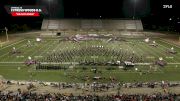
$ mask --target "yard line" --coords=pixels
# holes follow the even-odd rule
[[[42,52],[38,55],[41,56],[45,57],[44,53],[45,53],[51,48],[55,46],[53,45],[57,42],[53,40],[52,42],[47,42],[49,43],[45,46],[49,47],[47,48]],[[50,44],[50,45],[49,46],[49,44]],[[46,53],[46,55],[47,55],[47,54]],[[34,58],[35,58],[35,57],[34,56]],[[39,61],[39,58],[38,59]]]
[[[172,45],[178,48],[180,48],[180,46],[177,45],[169,42],[161,38],[160,37],[160,41],[161,41],[170,45]]]
[[[148,54],[154,55],[152,56],[159,57],[159,55],[156,55],[157,54],[151,51],[149,51],[149,49],[152,49],[148,47],[146,47],[147,44],[142,43],[142,45],[138,44],[139,47],[142,47],[140,48],[143,51],[143,49],[146,50],[146,52],[148,52]],[[143,45],[143,46],[142,46]],[[147,51],[148,50],[148,51]]]
[[[48,48],[47,48],[42,52],[38,55],[43,56],[43,54],[47,52],[49,50],[55,46],[53,45],[57,42],[53,40],[53,44],[52,42],[51,45],[48,45]]]
[[[26,57],[31,56],[33,56],[33,54],[35,54],[39,51],[34,52],[34,51],[37,47],[36,46],[30,49],[28,48],[27,50],[23,50],[25,51],[24,57],[25,55],[25,58],[23,60],[19,60],[19,61],[23,61]],[[41,49],[45,47],[47,47],[45,46],[50,44],[48,42],[47,44],[44,44],[38,48]],[[29,54],[29,53],[33,53],[30,55]]]
[[[167,64],[168,62],[168,61],[173,62],[178,62],[176,60],[172,60],[166,58],[167,56],[168,55],[166,55],[161,52],[156,51],[159,53],[163,56],[164,56],[164,58],[168,59],[167,60]],[[164,47],[163,49],[163,45],[162,45],[158,43],[159,46],[162,46],[162,49],[161,47],[157,47],[159,51],[160,50],[163,51],[165,54],[166,49],[165,51],[164,48],[167,49]]]
[[[65,47],[63,47],[62,48],[62,43],[61,43],[57,45],[56,46],[53,50],[59,51],[62,50],[62,51],[66,51]],[[63,43],[64,46],[70,46],[65,44],[70,44],[67,42],[65,43]],[[60,45],[61,47],[59,47]]]
[[[10,53],[8,52],[0,56],[0,58],[6,56],[4,55],[8,55]],[[19,47],[16,49],[20,49],[25,46],[23,45]],[[2,61],[8,58],[10,57],[7,57],[2,60]]]
[[[144,50],[143,52],[140,48],[136,48],[134,47],[136,46],[132,47],[128,45],[127,46],[131,48],[133,52],[134,51],[136,53],[139,53],[138,58],[141,52],[141,56],[145,55]],[[135,44],[140,44],[138,43],[137,43]],[[139,51],[140,52],[138,52],[138,51]],[[147,60],[146,59],[146,61],[147,61]]]
[[[159,51],[156,51],[155,48],[152,47],[153,48],[151,48],[153,52],[154,50],[154,54],[152,51],[151,53],[152,53],[156,56],[158,56],[158,58],[161,56],[165,57],[167,56]],[[148,49],[149,47],[145,45],[144,48]],[[157,48],[162,51],[164,50],[158,47]],[[161,54],[160,55],[160,56],[156,55],[155,53]],[[171,59],[170,61],[174,62],[178,62],[174,60],[172,61]],[[168,62],[167,60],[166,62]]]
[[[164,51],[169,50],[169,48],[165,46],[158,43],[158,45],[159,45],[165,48],[166,50]],[[174,57],[178,57],[175,59],[179,60],[179,57],[176,55],[172,56]],[[178,62],[176,60],[173,61]],[[160,39],[160,41],[161,41],[161,40]]]
[[[21,40],[12,44],[6,46],[0,49],[1,50],[2,50],[13,45],[20,43],[26,40],[27,39],[22,39],[24,40]]]
[[[135,65],[149,65],[153,63],[151,63],[135,63]],[[176,63],[169,62],[171,63],[166,63],[169,64],[178,64],[176,65],[180,64],[180,63],[176,62]]]
[[[0,64],[20,64],[25,62],[0,62]]]
[[[180,64],[180,63],[167,63],[170,64]]]

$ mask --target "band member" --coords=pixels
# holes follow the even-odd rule
[[[13,46],[12,52],[14,55],[17,51],[15,47],[14,48]]]
[[[28,47],[32,46],[30,39],[29,41],[28,39],[27,46]]]

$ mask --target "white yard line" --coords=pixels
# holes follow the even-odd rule
[[[37,53],[39,51],[34,52],[35,48],[32,48],[28,47],[31,48],[26,51],[25,52],[24,56],[27,56],[28,58],[28,56],[32,56],[32,55]],[[45,44],[40,47],[38,48],[41,49],[43,48],[46,47],[46,44]],[[30,55],[29,54],[29,53],[33,53]],[[26,57],[23,58],[25,59]],[[47,45],[48,45],[48,44],[47,43]],[[36,47],[36,46],[35,45],[35,47]]]
[[[175,46],[175,47],[180,48],[180,46],[177,45],[169,42],[165,40],[160,38],[160,42],[161,41],[170,45]]]
[[[57,44],[53,50],[59,51],[63,50],[63,52],[65,47],[59,47],[62,46],[62,43],[59,43],[58,46]],[[64,46],[69,46],[67,45],[66,45]],[[66,42],[65,44],[67,44]],[[52,51],[52,53],[53,53],[53,52]]]
[[[12,44],[6,46],[0,49],[1,50],[2,50],[13,45],[20,43],[26,40],[27,39],[22,39],[24,40],[21,40]]]
[[[150,50],[150,48],[146,46],[147,45],[143,43],[144,45],[145,46],[137,45],[142,48],[140,48],[143,52],[143,48],[145,50]],[[152,51],[148,51],[149,53],[150,54],[156,57],[158,57],[160,56],[155,53],[157,52],[154,52],[153,48]]]
[[[9,54],[9,50],[8,52],[0,56],[0,58],[4,56]],[[19,47],[16,49],[20,49],[25,46],[23,45]],[[2,59],[5,60],[6,58]],[[6,57],[8,58],[10,57]]]
[[[158,43],[158,45],[159,45],[165,48],[166,50],[165,51],[169,50],[169,48],[165,46]],[[179,59],[175,54],[175,56],[171,56],[173,57],[177,57],[176,59],[180,60]],[[179,62],[175,60],[174,60],[172,61]],[[160,39],[160,41],[161,41],[161,40]]]
[[[155,53],[159,53],[159,55],[163,56],[163,57],[166,57],[166,55],[161,53],[161,52],[155,51],[155,48],[152,47],[152,51],[154,51],[155,53],[151,52],[152,54],[154,54],[155,56],[161,57],[155,54]],[[174,59],[170,61],[177,63],[178,61],[175,60]],[[162,46],[163,47],[166,49],[167,47],[166,47],[158,43],[158,45]],[[167,51],[160,48],[158,49],[162,51]],[[148,47],[147,46],[143,48],[145,48],[148,49]],[[147,47],[147,48],[146,47]],[[168,62],[167,63],[168,63]]]
[[[49,47],[47,48],[42,52],[38,55],[40,56],[45,56],[43,54],[47,52],[47,51],[51,49],[52,50],[51,48],[53,48],[55,43],[57,42],[55,41],[54,40],[52,44],[51,42],[51,45],[48,44],[47,46]]]
[[[0,62],[0,64],[20,64],[25,62]]]
[[[39,52],[39,50],[43,49],[44,48],[50,44],[48,43],[44,43],[46,44],[42,43],[44,44],[40,47],[38,46],[39,47],[38,50],[35,50],[35,48],[33,48],[27,52],[26,52],[25,56],[29,56],[27,55],[32,56],[35,54]],[[31,51],[32,53],[33,54],[29,54]],[[36,45],[35,47],[37,48]],[[32,51],[33,51],[34,52],[32,52]]]
[[[169,64],[178,64],[176,65],[180,64],[180,63],[166,63]]]
[[[135,65],[149,65],[153,63],[151,63],[135,63]],[[179,65],[180,63],[166,63],[169,64],[175,64]]]

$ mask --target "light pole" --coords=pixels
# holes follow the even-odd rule
[[[50,23],[51,13],[50,9],[51,7],[50,8],[51,4],[50,4],[52,0],[48,0],[48,4],[49,10],[48,9],[49,15],[48,19],[49,17],[48,23],[48,27],[49,27]],[[46,29],[50,30],[49,29],[49,28]],[[53,30],[52,33],[53,35]]]
[[[9,39],[7,31],[8,31],[7,27],[5,27],[6,35],[6,41],[9,41]]]
[[[51,16],[50,8],[52,8],[50,6],[52,5],[50,4],[52,0],[48,0],[48,5],[49,3],[48,7],[49,5],[49,20]]]
[[[5,31],[6,35],[6,41],[8,42],[9,41],[8,30],[6,26],[4,29],[0,29],[0,31],[3,31],[1,32]],[[1,42],[0,41],[0,46],[2,46]]]
[[[136,13],[136,0],[134,0],[134,8],[133,15],[133,19],[135,19]]]

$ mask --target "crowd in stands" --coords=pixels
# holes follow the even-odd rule
[[[0,92],[0,101],[179,101],[180,99],[178,98],[180,95],[174,94],[168,93],[170,94],[153,94],[149,95],[145,94],[141,95],[130,95],[126,94],[108,95],[104,96],[106,95],[101,96],[93,94],[91,95],[80,95],[76,96],[72,94],[67,95],[63,94],[55,93],[51,94],[49,93],[45,94],[41,94],[29,92],[21,92],[21,90],[16,91],[18,92],[5,92],[7,93]]]
[[[163,81],[159,82],[147,82],[143,83],[139,82],[131,83],[100,83],[96,82],[88,84],[80,83],[50,83],[48,84],[43,82],[39,82],[39,84],[46,86],[56,87],[60,89],[75,88],[80,88],[78,89],[87,88],[89,89],[93,92],[89,94],[76,94],[76,95],[72,93],[71,92],[67,94],[57,93],[50,93],[48,92],[44,93],[40,93],[33,91],[29,90],[34,87],[36,86],[31,82],[32,83],[28,82],[27,84],[28,86],[27,91],[21,91],[21,89],[17,89],[19,90],[13,92],[9,91],[0,91],[0,101],[180,101],[180,94],[167,92],[162,93],[158,93],[148,94],[149,93],[143,94],[122,94],[120,89],[116,94],[109,94],[109,96],[106,92],[106,95],[98,95],[97,93],[100,91],[104,91],[108,92],[109,90],[107,89],[113,88],[117,89],[118,87],[127,88],[151,88],[153,89],[157,87],[164,89],[168,88],[169,87],[179,87],[180,85],[180,83],[178,82],[170,82]],[[5,81],[7,82],[2,82],[7,85],[11,85],[15,83],[11,81]],[[19,86],[20,85],[25,85],[21,82],[17,82]]]

